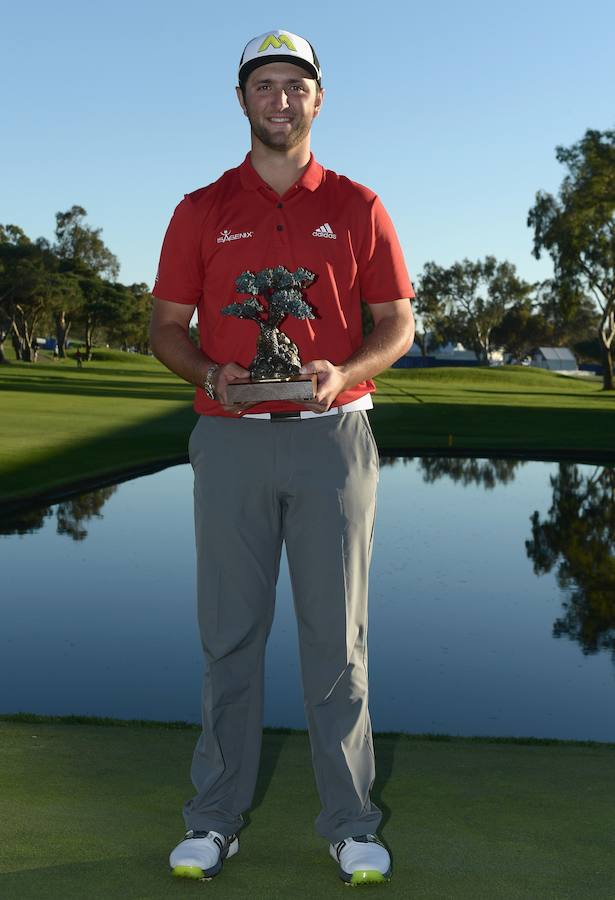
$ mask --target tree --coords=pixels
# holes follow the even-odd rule
[[[102,229],[95,229],[83,223],[87,213],[83,207],[74,204],[68,211],[56,213],[56,242],[53,249],[58,258],[62,261],[62,270],[71,272],[80,277],[91,278],[95,276],[116,278],[119,272],[119,262],[112,252],[106,247],[101,237]],[[59,355],[64,358],[66,341],[75,316],[80,310],[79,303],[59,302],[54,311],[57,344]]]
[[[85,360],[91,360],[96,330],[103,327],[109,327],[119,315],[118,308],[122,303],[116,286],[94,275],[80,277],[79,282],[83,300],[78,317],[83,327],[85,346]],[[123,290],[121,284],[119,288]]]
[[[40,530],[44,525],[47,519],[52,516],[52,507],[36,507],[32,508],[24,507],[3,514],[0,520],[0,534],[5,535],[18,534],[22,535],[34,533]]]
[[[523,460],[497,459],[483,459],[448,457],[422,457],[419,464],[423,474],[423,480],[427,483],[433,483],[446,476],[456,483],[461,483],[465,486],[472,484],[479,485],[491,491],[498,483],[507,484],[513,482],[516,476],[517,470],[525,464]]]
[[[426,356],[431,345],[437,346],[446,342],[449,334],[456,331],[453,312],[449,306],[442,302],[442,298],[435,292],[436,284],[435,264],[429,261],[425,266],[425,272],[417,278],[416,289],[415,310],[421,317],[423,327],[422,334],[417,330],[415,337],[420,347],[422,356]]]
[[[85,524],[92,518],[102,518],[102,507],[118,488],[116,484],[70,498],[55,506],[27,508],[21,508],[3,515],[0,525],[0,535],[36,533],[44,527],[48,519],[53,518],[55,510],[57,534],[70,536],[75,541],[84,540],[88,534]]]
[[[248,271],[241,274],[236,280],[237,292],[249,295],[249,299],[228,305],[221,310],[222,314],[252,320],[258,325],[260,332],[257,341],[257,354],[249,369],[251,377],[255,380],[296,375],[300,371],[301,363],[297,347],[278,327],[288,314],[298,319],[315,318],[312,308],[303,298],[302,288],[309,287],[316,275],[301,267],[292,273],[282,266],[262,270],[255,274]]]
[[[74,541],[81,541],[86,539],[88,532],[84,524],[95,518],[103,518],[101,510],[105,503],[117,491],[117,485],[112,485],[82,494],[62,502],[58,505],[56,513],[57,519],[57,534],[70,536]]]
[[[22,347],[14,330],[15,316],[16,309],[14,305],[16,290],[17,268],[19,260],[24,254],[24,248],[30,247],[31,241],[17,225],[0,225],[0,362],[7,363],[3,345],[10,333],[12,339],[17,359],[22,359]]]
[[[29,244],[29,240],[21,229],[13,225],[0,226],[0,363],[4,365],[7,361],[4,351],[4,342],[12,332],[14,315],[13,314],[12,295],[14,290],[12,265],[15,259],[14,246]]]
[[[517,277],[514,264],[506,262],[498,263],[494,257],[488,255],[484,261],[472,262],[466,259],[446,269],[431,262],[426,263],[419,281],[416,307],[423,320],[425,328],[449,335],[454,332],[455,337],[471,347],[482,362],[487,364],[492,347],[492,331],[502,320],[507,308],[526,299],[534,287]]]
[[[503,348],[508,356],[514,360],[520,361],[530,353],[532,349],[538,346],[551,344],[551,329],[543,314],[534,314],[531,302],[526,301],[514,305],[507,310],[499,324],[494,327],[492,333],[492,339],[495,344]]]
[[[149,327],[153,298],[146,283],[134,283],[126,288],[126,307],[123,340],[125,347],[134,347],[141,353],[147,354],[149,350]]]
[[[545,574],[557,567],[557,580],[560,588],[568,593],[564,615],[553,624],[554,637],[566,635],[580,644],[584,654],[592,654],[607,648],[615,654],[615,471],[612,467],[599,467],[589,476],[583,475],[577,465],[561,462],[558,475],[551,478],[553,501],[547,517],[542,521],[537,510],[531,517],[532,539],[526,542],[526,551],[536,574]]]
[[[32,358],[32,346],[37,327],[47,314],[49,305],[61,297],[70,296],[75,287],[71,279],[59,271],[58,261],[43,238],[32,242],[19,227],[12,225],[0,226],[0,303],[3,313],[2,317],[12,334],[17,358],[30,362]]]
[[[568,169],[559,191],[559,200],[546,192],[537,192],[535,204],[528,213],[528,226],[534,229],[534,255],[539,259],[543,251],[547,251],[553,260],[555,279],[564,292],[582,291],[592,296],[600,311],[598,332],[603,354],[603,386],[605,390],[614,390],[612,347],[615,336],[615,130],[607,131],[587,130],[583,138],[569,148],[556,147],[556,159]]]
[[[554,346],[563,347],[596,335],[599,322],[595,304],[579,286],[570,282],[559,282],[553,279],[548,279],[539,286],[537,293],[537,307],[548,326],[549,334],[549,343]]]
[[[11,330],[11,319],[0,302],[0,365],[8,363],[4,350],[4,344]]]

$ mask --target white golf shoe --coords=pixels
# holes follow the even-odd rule
[[[202,880],[212,878],[221,871],[224,860],[236,854],[239,849],[239,843],[237,835],[225,836],[214,831],[201,831],[189,830],[181,841],[170,854],[169,861],[173,876]]]
[[[387,882],[391,876],[391,860],[388,852],[375,835],[367,834],[348,838],[330,846],[330,854],[340,865],[339,873],[342,880],[351,885],[372,884]]]

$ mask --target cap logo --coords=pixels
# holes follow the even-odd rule
[[[285,44],[288,49],[293,52],[297,52],[296,48],[288,35],[282,34],[278,37],[272,34],[265,38],[257,52],[259,53],[263,52],[270,46],[277,50],[281,48],[282,44]]]

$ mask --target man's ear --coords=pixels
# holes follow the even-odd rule
[[[319,115],[324,99],[325,90],[321,89],[317,96],[315,101],[315,105],[314,118]]]
[[[241,107],[243,111],[244,115],[248,115],[243,95],[241,88],[237,85],[236,92],[237,98]]]

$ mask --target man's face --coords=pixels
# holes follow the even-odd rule
[[[250,122],[253,135],[263,144],[273,150],[284,151],[294,148],[303,142],[309,134],[312,122],[320,110],[324,92],[319,90],[315,80],[309,77],[304,69],[289,63],[278,62],[260,66],[249,75],[246,85],[244,98],[239,87],[237,91],[239,101]]]

